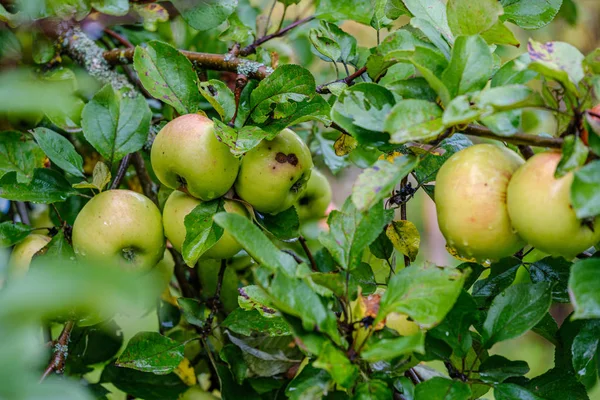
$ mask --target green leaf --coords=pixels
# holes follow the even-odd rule
[[[201,304],[198,300],[190,298],[180,297],[177,300],[177,305],[178,303],[182,315],[187,322],[198,327],[203,328],[206,322],[207,317],[205,314],[206,308],[205,304]]]
[[[222,41],[230,41],[235,43],[239,43],[242,46],[249,43],[253,37],[253,29],[245,24],[238,15],[239,11],[238,9],[238,13],[232,13],[227,20],[228,24],[228,28],[219,35],[219,39]]]
[[[264,228],[280,240],[288,240],[296,238],[299,236],[299,231],[300,224],[297,211],[295,207],[291,207],[275,215],[255,213],[257,222]]]
[[[57,234],[53,236],[52,240],[32,258],[31,268],[38,266],[42,268],[51,263],[52,262],[73,263],[75,259],[75,254],[71,244],[67,240],[64,233],[64,230],[60,230]]]
[[[225,83],[219,80],[212,79],[206,82],[200,82],[198,88],[201,94],[211,105],[220,116],[222,121],[226,123],[230,121],[234,115],[235,111],[235,98],[233,93]]]
[[[350,362],[345,353],[338,349],[330,342],[326,342],[321,350],[317,359],[312,363],[316,367],[326,370],[337,384],[344,388],[348,388],[352,387],[359,373],[359,370],[357,366]]]
[[[356,57],[357,42],[355,38],[342,30],[334,24],[322,20],[318,29],[311,29],[309,35],[310,40],[320,54],[324,55],[326,61],[344,62],[349,63]]]
[[[585,388],[581,383],[577,381],[572,371],[562,368],[554,368],[549,371],[541,375],[530,380],[525,386],[529,391],[545,400],[589,400]],[[540,400],[538,397],[531,400]]]
[[[581,329],[577,334],[573,341],[571,349],[572,355],[572,362],[574,370],[580,380],[584,378],[590,371],[593,372],[597,370],[597,366],[594,364],[596,361],[598,349],[600,348],[600,321],[595,320],[585,321],[585,322]]]
[[[525,53],[505,63],[494,75],[491,82],[491,87],[494,87],[512,84],[524,84],[532,80],[538,75],[537,72],[528,69],[531,59],[528,53]]]
[[[178,399],[180,395],[189,388],[174,372],[166,375],[157,375],[152,373],[142,372],[132,369],[118,367],[110,363],[102,372],[100,382],[113,384],[116,388],[135,397],[150,400],[174,400]]]
[[[440,31],[426,19],[415,17],[410,20],[410,25],[415,28],[420,30],[444,55],[449,60],[451,52],[450,47]]]
[[[446,105],[451,101],[451,96],[447,86],[442,77],[442,72],[447,68],[447,60],[442,54],[425,47],[416,47],[414,52],[407,60],[411,62],[415,67],[427,81],[431,87],[437,94],[443,104]]]
[[[492,355],[485,360],[479,367],[479,373],[482,380],[489,383],[500,383],[511,377],[515,377],[522,376],[529,372],[529,365],[524,361],[512,361],[500,355]]]
[[[389,196],[397,184],[413,170],[418,165],[418,158],[411,156],[396,157],[392,162],[385,160],[378,160],[373,167],[365,170],[361,173],[353,186],[352,193],[352,200],[357,209],[363,212],[369,209],[384,198]]]
[[[530,391],[519,385],[511,383],[502,383],[504,384],[499,384],[494,387],[494,396],[496,400],[512,400],[516,399],[523,400],[543,400],[543,399],[530,392]]]
[[[438,146],[437,150],[428,156],[421,159],[415,170],[415,174],[419,183],[426,183],[435,181],[437,172],[446,160],[455,153],[472,145],[473,144],[467,136],[460,134],[455,134],[450,137],[443,140]]]
[[[238,4],[238,0],[203,0],[199,2],[195,1],[181,0],[173,0],[172,2],[175,7],[181,14],[185,21],[193,28],[200,31],[205,31],[217,27],[226,20],[235,10]]]
[[[442,122],[445,126],[449,126],[467,124],[478,119],[483,111],[478,108],[478,105],[473,102],[472,96],[468,95],[462,95],[454,98],[447,106],[443,113]]]
[[[12,246],[17,243],[24,239],[32,232],[32,228],[29,226],[22,223],[16,222],[5,221],[5,222],[0,223],[0,248],[4,248]]]
[[[575,172],[570,194],[571,202],[575,210],[577,217],[581,219],[600,215],[600,161],[596,160],[583,167]]]
[[[129,340],[126,348],[117,359],[115,364],[121,367],[125,367],[135,369],[144,372],[151,372],[157,375],[164,375],[169,373],[176,369],[183,359],[184,344],[175,341],[167,337],[155,332],[139,332]]]
[[[517,47],[520,47],[520,42],[515,36],[513,32],[499,19],[491,28],[485,31],[480,34],[481,36],[487,43],[491,45],[495,44],[510,45]]]
[[[356,0],[350,1],[328,0],[320,0],[317,7],[315,15],[317,18],[335,22],[343,20],[353,20],[369,26],[373,13],[371,0]]]
[[[32,37],[32,47],[31,49],[33,61],[37,64],[43,64],[47,63],[54,57],[55,53],[55,49],[53,44],[51,40],[44,35],[34,30]],[[2,58],[1,55],[0,53],[0,58]]]
[[[351,270],[357,267],[360,263],[365,249],[378,237],[384,226],[388,224],[393,217],[393,213],[385,210],[382,203],[376,204],[364,213],[360,213],[350,198],[348,198],[340,211],[335,210],[330,213],[328,218],[329,232],[322,232],[319,237],[319,240],[324,247],[328,249],[336,262],[343,268],[347,270]]]
[[[579,319],[600,318],[600,280],[597,279],[597,273],[600,266],[600,259],[596,258],[589,258],[591,259],[581,260],[575,263],[571,268],[571,272],[568,285],[570,297],[575,311],[573,315],[573,319]]]
[[[222,324],[222,326],[238,334],[248,336],[259,334],[265,334],[269,336],[287,336],[292,334],[287,323],[280,317],[276,316],[270,317],[266,317],[262,315],[256,310],[245,310],[241,308],[237,308],[229,314]]]
[[[379,85],[372,83],[359,83],[343,91],[334,104],[331,110],[331,119],[352,135],[359,143],[367,145],[376,146],[382,145],[388,142],[389,136],[384,131],[384,121],[387,116],[396,102],[393,95],[390,91]]]
[[[122,16],[127,14],[129,10],[129,4],[128,0],[92,0],[90,5],[103,14],[111,15],[116,16]]]
[[[475,100],[480,108],[492,107],[497,110],[506,110],[528,106],[532,106],[533,107],[542,105],[541,100],[533,90],[525,85],[517,84],[508,84],[501,87],[497,87],[484,90],[475,96]]]
[[[238,301],[240,308],[248,311],[255,310],[265,317],[270,318],[278,315],[278,311],[274,309],[268,295],[265,290],[255,285],[250,285],[242,288],[238,289],[239,294]]]
[[[363,382],[358,384],[355,389],[354,396],[351,398],[354,400],[368,400],[375,399],[386,400],[390,400],[393,398],[392,391],[385,382],[381,380],[374,379],[367,382]]]
[[[573,135],[565,136],[562,151],[562,155],[555,172],[555,177],[559,178],[572,171],[584,165],[589,153],[588,148],[578,136]]]
[[[241,156],[259,144],[261,140],[270,136],[269,133],[258,127],[254,126],[245,126],[239,129],[231,127],[224,123],[213,118],[215,133],[218,139],[229,147],[231,152],[236,156]]]
[[[425,353],[425,337],[424,333],[420,332],[414,335],[385,339],[373,339],[369,341],[366,347],[361,353],[361,358],[369,362],[385,361],[416,352],[423,354]]]
[[[69,182],[58,172],[53,170],[42,168],[38,168],[34,170],[32,181],[26,184],[17,182],[17,176],[16,172],[11,172],[3,176],[0,180],[0,197],[8,200],[21,201],[27,201],[47,204],[65,201],[68,197],[79,194],[71,186]]]
[[[300,400],[317,398],[321,398],[328,392],[331,385],[331,376],[323,369],[316,368],[311,364],[307,364],[294,378],[288,385],[284,394],[291,400]]]
[[[558,12],[562,4],[562,0],[500,0],[504,10],[503,20],[508,20],[525,29],[539,29],[552,21]]]
[[[33,130],[33,135],[38,144],[51,161],[66,172],[79,177],[84,177],[83,170],[83,158],[76,152],[75,148],[67,138],[49,129],[40,127]]]
[[[330,126],[330,106],[321,95],[316,95],[310,99],[293,104],[294,111],[290,114],[286,116],[279,116],[268,119],[259,125],[261,129],[268,133],[267,138],[270,140],[287,127],[308,121],[317,121]],[[254,128],[246,125],[240,132],[244,132],[244,128]]]
[[[497,22],[499,16],[503,14],[503,7],[495,0],[481,0],[473,2],[469,0],[449,0],[447,7],[447,11],[448,23],[453,34],[457,36],[461,35],[465,36],[479,34],[492,28]]]
[[[415,17],[422,18],[438,29],[447,41],[451,44],[455,42],[448,23],[446,5],[441,0],[403,0],[404,4],[408,10]]]
[[[518,270],[522,263],[520,260],[514,257],[506,257],[492,264],[490,268],[490,273],[488,277],[482,280],[478,280],[474,284],[472,292],[473,297],[480,306],[487,305],[492,301],[492,298],[496,296],[510,286],[514,281]]]
[[[420,245],[420,235],[415,225],[411,221],[403,220],[398,221],[392,221],[387,227],[385,231],[387,236],[390,240],[397,251],[406,256],[412,261],[414,262],[418,254]]]
[[[533,283],[544,282],[548,282],[553,284],[552,291],[552,297],[553,301],[563,303],[569,303],[568,286],[569,275],[572,263],[561,257],[556,258],[552,257],[546,257],[541,260],[537,261],[530,265],[529,270],[530,277]]]
[[[407,64],[402,67],[411,76],[414,72],[414,67],[412,67],[405,61],[394,58],[385,60],[390,53],[400,51],[410,52],[414,51],[416,46],[430,46],[432,45],[417,38],[410,31],[403,29],[399,29],[389,35],[376,47],[371,55],[367,59],[366,65],[369,76],[375,81],[385,82],[388,73],[388,69],[398,62],[403,62]],[[380,78],[384,75],[387,75],[382,79]]]
[[[445,128],[442,122],[442,110],[437,104],[424,100],[408,99],[406,100],[400,100],[392,109],[385,121],[384,130],[390,133],[392,143],[405,143],[409,141],[417,141],[431,139],[440,134]]]
[[[221,198],[206,202],[200,202],[190,213],[185,216],[184,221],[186,232],[185,239],[182,246],[182,255],[185,262],[189,267],[193,267],[201,256],[215,244],[220,239],[223,234],[223,228],[213,223],[213,216],[219,212],[224,211],[223,201]]]
[[[442,79],[449,91],[451,97],[455,97],[459,95],[483,89],[489,79],[492,75],[493,67],[493,59],[488,45],[481,37],[477,36],[462,36],[457,38],[453,48],[450,63],[442,75]]]
[[[419,384],[415,387],[415,400],[428,400],[432,399],[441,400],[467,400],[471,398],[471,390],[467,384],[462,382],[440,377],[434,377]]]
[[[163,42],[151,41],[144,47],[137,46],[134,55],[134,67],[145,89],[154,97],[174,107],[180,115],[196,112],[201,101],[201,97],[197,88],[198,79],[190,61],[175,48]]]
[[[110,164],[118,162],[126,155],[141,149],[147,139],[152,115],[146,100],[140,95],[133,98],[120,96],[110,85],[106,85],[99,91],[95,95],[91,101],[87,103],[82,112],[82,125],[85,138]]]
[[[388,284],[388,289],[381,297],[380,308],[374,323],[381,321],[391,312],[405,313],[421,326],[425,328],[430,328],[441,322],[446,315],[451,309],[461,292],[465,277],[458,269],[446,267],[439,267],[432,265],[413,265],[409,268],[405,268],[391,278]]]
[[[295,111],[295,107],[285,107],[290,109],[283,112],[282,105],[293,104],[288,101],[300,102],[309,99],[313,97],[316,89],[316,85],[313,75],[306,69],[298,65],[288,64],[278,68],[258,85],[250,95],[250,104],[252,120],[259,124],[265,122],[271,114],[277,119],[288,117]]]
[[[481,122],[494,133],[500,136],[508,137],[514,135],[520,131],[522,114],[522,110],[518,109],[514,110],[501,111],[481,118]]]
[[[40,168],[44,166],[45,154],[34,141],[28,140],[20,133],[15,131],[6,131],[0,133],[0,178],[11,172],[16,172],[17,183],[26,183],[30,181],[36,168]]]
[[[544,316],[548,310],[551,304],[551,284],[544,282],[534,284],[522,283],[511,286],[495,298],[491,305],[486,319],[483,325],[483,334],[484,344],[486,348],[491,348],[495,343],[517,337],[534,327]]]
[[[584,76],[584,73],[582,64],[584,57],[578,49],[571,45],[563,42],[554,42],[540,43],[530,39],[528,43],[528,52],[531,58],[530,69],[558,82],[570,93],[576,95],[577,91],[576,86]]]

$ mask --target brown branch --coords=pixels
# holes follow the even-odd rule
[[[257,48],[264,43],[275,38],[280,37],[284,35],[291,30],[298,26],[306,23],[312,21],[315,17],[311,15],[310,17],[304,18],[294,22],[282,29],[279,29],[277,32],[267,35],[261,37],[251,44],[241,49],[239,53],[242,56],[247,56],[255,53]]]
[[[238,112],[241,94],[248,82],[247,75],[239,74],[236,79],[235,94],[235,111],[233,116],[229,122],[229,126],[234,127]]]
[[[257,79],[261,80],[267,77],[272,72],[271,68],[257,62],[233,56],[230,54],[218,54],[195,52],[178,50],[191,61],[195,68],[231,72],[242,73],[253,79]],[[103,52],[104,59],[109,63],[114,64],[128,64],[132,62],[135,49],[130,48],[126,49],[116,49]]]
[[[158,204],[156,193],[156,184],[152,180],[149,175],[145,166],[145,163],[143,158],[139,152],[135,152],[132,157],[132,161],[142,188],[144,195],[152,200],[156,204]]]
[[[218,273],[217,284],[213,298],[210,300],[211,304],[210,303],[211,309],[209,315],[206,320],[205,328],[203,334],[204,338],[208,336],[212,330],[212,323],[216,314],[219,310],[221,302],[220,297],[224,278],[224,274],[227,266],[226,260],[223,259]]]
[[[324,94],[331,93],[327,86],[336,83],[344,83],[350,85],[353,81],[366,72],[367,69],[366,66],[357,70],[353,73],[342,79],[331,82],[317,86],[316,91],[317,93]]]
[[[114,189],[118,188],[129,166],[130,161],[132,154],[130,153],[125,156],[121,161],[116,175],[115,178],[112,183],[110,189]]]
[[[119,43],[128,48],[134,48],[135,46],[128,40],[123,36],[110,29],[106,28],[105,27],[104,32],[119,42]]]
[[[306,240],[302,235],[300,236],[299,237],[299,241],[306,254],[309,259],[311,267],[313,271],[318,272],[318,270],[316,262],[306,242]]]
[[[59,374],[63,372],[68,353],[68,345],[72,331],[75,325],[75,321],[68,321],[65,325],[54,346],[54,352],[47,367],[46,368],[40,380],[41,383],[50,373],[54,371]]]
[[[175,262],[174,274],[175,274],[180,289],[183,297],[195,299],[200,299],[197,293],[189,282],[187,276],[187,275],[192,269],[188,268],[184,263],[180,254],[173,249],[168,249],[170,250]]]
[[[535,155],[533,154],[535,154],[530,146],[526,145],[518,145],[518,148],[520,152],[526,160],[527,160]]]
[[[462,133],[473,136],[488,138],[518,145],[526,145],[540,147],[561,148],[563,143],[563,138],[546,137],[524,134],[520,133],[510,136],[503,137],[505,136],[496,135],[487,128],[481,126],[470,124],[466,128],[462,129]]]

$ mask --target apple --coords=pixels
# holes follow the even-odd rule
[[[570,189],[574,175],[572,171],[557,180],[554,174],[561,157],[560,152],[545,152],[536,155],[528,160],[513,176],[508,187],[507,201],[509,214],[513,225],[520,236],[526,240],[534,247],[553,256],[561,256],[570,259],[600,241],[600,216],[592,222],[593,228],[577,218],[570,201]]]
[[[299,136],[289,129],[285,129],[272,140],[264,140],[258,145],[246,153],[242,160],[240,172],[235,183],[235,189],[240,198],[252,205],[256,211],[265,213],[276,214],[291,207],[301,196],[307,187],[313,165],[311,154],[309,149]]]
[[[121,266],[126,270],[141,271],[146,271],[152,268],[163,258],[165,246],[161,214],[155,204],[149,199],[143,195],[129,190],[108,190],[93,197],[83,208],[77,216],[73,226],[72,239],[74,251],[79,259],[97,262],[110,263]]]
[[[396,313],[394,312],[387,315],[385,322],[385,326],[397,332],[402,336],[408,336],[416,334],[420,331],[419,325],[413,321],[409,320],[407,315],[403,313]]]
[[[207,201],[224,195],[233,185],[239,171],[240,161],[232,155],[228,146],[220,142],[214,133],[214,124],[210,119],[198,114],[187,114],[172,120],[163,127],[154,140],[151,151],[151,163],[154,171],[159,180],[166,186],[173,189],[182,189],[194,197]]]
[[[435,187],[435,198],[439,227],[446,240],[449,247],[457,251],[460,256],[467,258],[473,258],[479,261],[495,260],[512,255],[526,244],[516,233],[512,226],[506,204],[506,191],[512,174],[524,163],[523,159],[510,149],[489,144],[477,144],[453,154],[438,171]]]
[[[313,169],[305,191],[300,197],[296,203],[296,207],[300,221],[323,218],[330,203],[332,198],[332,193],[330,185],[326,177],[321,172],[316,169]]]
[[[184,222],[185,218],[201,201],[180,191],[175,190],[171,194],[165,203],[163,211],[163,221],[165,234],[173,246],[174,249],[181,253],[186,234],[186,230]],[[227,259],[233,256],[240,251],[242,247],[238,243],[227,231],[224,231],[220,239],[209,249],[201,256],[204,258]],[[224,205],[225,211],[234,213],[248,217],[248,213],[245,207],[237,201],[225,200]]]
[[[200,260],[197,268],[198,278],[201,288],[201,295],[206,300],[215,296],[218,279],[218,275],[221,264],[218,260]],[[238,307],[238,295],[239,297],[238,286],[239,280],[235,271],[231,268],[227,267],[225,270],[220,296],[220,300],[225,311],[229,313]]]
[[[194,386],[185,391],[178,400],[218,400],[218,398],[208,392],[203,390],[199,386]]]
[[[10,256],[8,263],[8,275],[9,279],[19,278],[25,275],[29,269],[33,256],[50,242],[51,238],[47,236],[39,234],[30,234],[23,240],[14,247]]]

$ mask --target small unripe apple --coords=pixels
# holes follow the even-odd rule
[[[173,191],[165,203],[163,211],[163,221],[165,234],[173,246],[174,249],[181,253],[186,234],[186,230],[184,222],[186,217],[201,201],[180,191]],[[236,240],[225,230],[220,239],[209,249],[201,256],[204,258],[227,259],[239,252],[242,248]],[[242,215],[248,218],[248,213],[245,207],[237,201],[225,200],[224,205],[225,211]]]
[[[30,234],[13,248],[8,263],[8,275],[9,279],[19,278],[25,275],[29,269],[33,256],[50,242],[51,238],[47,236],[38,234]]]
[[[330,203],[331,203],[332,195],[331,187],[326,177],[321,172],[316,169],[313,169],[305,191],[300,197],[296,203],[296,207],[299,219],[303,221],[323,218]]]
[[[506,204],[506,193],[510,177],[524,161],[514,152],[506,148],[488,144],[478,144],[453,154],[438,171],[435,188],[435,198],[439,227],[446,240],[449,247],[454,249],[463,257],[476,259],[480,261],[495,260],[512,255],[526,244],[517,234],[511,224]]]
[[[161,182],[169,188],[186,190],[190,195],[205,201],[212,200],[225,194],[233,185],[239,171],[240,161],[232,155],[228,146],[219,141],[214,132],[214,123],[206,117],[196,114],[187,114],[172,120],[163,127],[154,140],[151,151],[151,164],[156,175]]]
[[[507,201],[509,214],[513,224],[518,233],[534,247],[553,256],[561,256],[570,259],[600,241],[600,216],[592,222],[592,227],[577,218],[570,201],[570,188],[575,174],[571,171],[557,180],[554,176],[555,170],[561,158],[561,154],[557,152],[545,152],[536,155],[528,160],[514,175],[509,184]]]
[[[416,334],[420,331],[419,325],[413,321],[409,320],[407,315],[402,313],[395,313],[395,312],[387,315],[385,322],[385,326],[396,331],[402,336],[408,336]]]
[[[249,203],[259,212],[276,214],[292,206],[300,197],[306,189],[313,165],[311,154],[309,149],[299,136],[289,129],[285,129],[272,140],[264,140],[243,157],[239,175],[235,183],[235,190],[242,199]]]
[[[72,238],[74,251],[79,259],[112,264],[122,266],[125,270],[140,271],[151,270],[164,256],[165,242],[160,211],[152,201],[143,195],[129,190],[110,190],[101,193],[92,198],[83,208],[78,215],[73,226]]]

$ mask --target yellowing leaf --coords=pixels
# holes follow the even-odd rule
[[[394,161],[397,157],[401,157],[403,154],[397,151],[393,151],[395,152],[384,154],[383,154],[377,159],[382,160],[386,160],[392,163],[394,162]]]
[[[348,134],[342,133],[335,142],[334,145],[335,154],[340,157],[348,154],[352,151],[357,147],[358,143],[355,138]]]
[[[197,380],[194,369],[190,362],[186,357],[181,362],[173,372],[188,386],[193,386],[197,384]]]
[[[409,221],[404,221],[393,221],[386,229],[386,234],[394,246],[394,248],[403,254],[409,257],[411,261],[415,260],[419,250],[420,242],[420,235],[415,225]]]
[[[463,262],[477,262],[476,259],[472,258],[466,258],[461,256],[457,251],[457,250],[447,244],[445,245],[446,249],[450,255],[454,257],[456,259]]]

